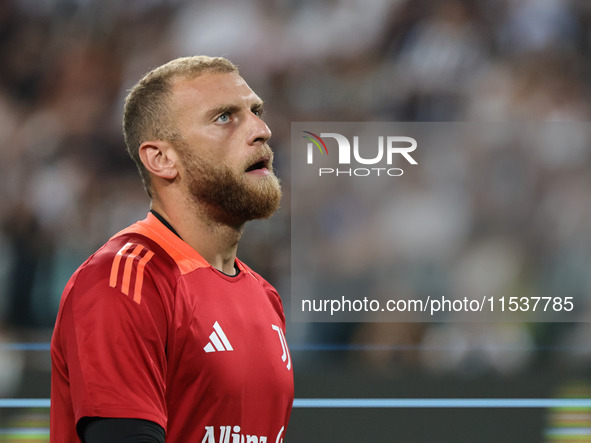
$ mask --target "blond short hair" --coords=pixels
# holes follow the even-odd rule
[[[172,80],[181,77],[191,79],[207,73],[239,73],[237,66],[223,57],[193,56],[178,58],[156,68],[144,75],[136,85],[132,87],[125,100],[123,119],[123,130],[126,147],[129,154],[137,166],[146,192],[152,197],[150,176],[139,156],[139,148],[142,143],[148,140],[160,140],[175,143],[179,142],[180,136],[175,124],[171,119],[169,103],[172,95]]]

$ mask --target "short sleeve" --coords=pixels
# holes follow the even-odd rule
[[[68,372],[74,413],[76,422],[83,417],[135,418],[153,421],[166,429],[167,415],[165,396],[166,392],[166,354],[167,318],[161,292],[167,289],[156,285],[150,262],[138,271],[137,262],[128,267],[127,286],[113,275],[111,260],[103,264],[100,259],[91,262],[79,272],[69,291],[62,307],[59,343]],[[140,296],[127,288],[137,287],[138,278],[142,278]]]

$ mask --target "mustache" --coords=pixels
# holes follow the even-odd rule
[[[261,145],[261,149],[256,152],[255,154],[251,155],[245,163],[245,169],[248,168],[254,164],[264,161],[267,168],[272,171],[272,165],[274,157],[274,154],[272,150],[269,145],[265,143],[265,144]]]
[[[263,151],[260,156],[267,156],[271,159],[273,159],[274,155],[274,153],[270,146],[266,143],[265,143],[262,145]]]

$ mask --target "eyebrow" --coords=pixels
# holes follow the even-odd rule
[[[206,115],[208,119],[212,119],[216,116],[225,113],[231,114],[236,113],[240,111],[240,107],[236,105],[222,105],[212,108],[207,111]],[[250,110],[252,111],[254,110],[260,112],[262,115],[263,109],[263,101],[257,101],[251,105]]]
[[[264,103],[262,100],[255,103],[251,106],[251,111],[257,111],[261,114],[265,113],[264,112]]]

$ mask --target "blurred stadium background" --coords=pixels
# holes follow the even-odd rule
[[[289,179],[290,121],[590,121],[591,4],[586,0],[209,0],[4,0],[0,2],[0,189],[0,398],[49,398],[50,374],[49,342],[62,288],[74,269],[112,234],[145,215],[148,203],[133,165],[125,152],[120,128],[122,101],[128,88],[146,71],[174,57],[193,54],[224,55],[238,64],[246,80],[266,102],[266,114],[286,195],[282,210],[270,220],[249,225],[239,255],[278,288],[289,312],[290,228]],[[297,398],[591,398],[591,328],[588,323],[564,324],[310,324],[289,322],[288,335],[294,361]],[[583,301],[591,297],[591,147],[563,151],[558,145],[539,157],[504,150],[501,155],[487,157],[479,183],[465,199],[454,199],[459,211],[477,211],[477,216],[452,238],[457,254],[452,258],[469,286],[490,270],[516,265],[499,288],[554,288]],[[506,442],[591,441],[591,409],[502,408],[320,409],[294,408],[287,442]],[[0,408],[0,441],[48,441],[48,408]],[[411,285],[442,270],[413,256],[398,258]],[[537,211],[550,229],[542,232],[515,222],[514,213]],[[470,166],[443,162],[452,169]],[[461,204],[478,201],[476,209]]]

